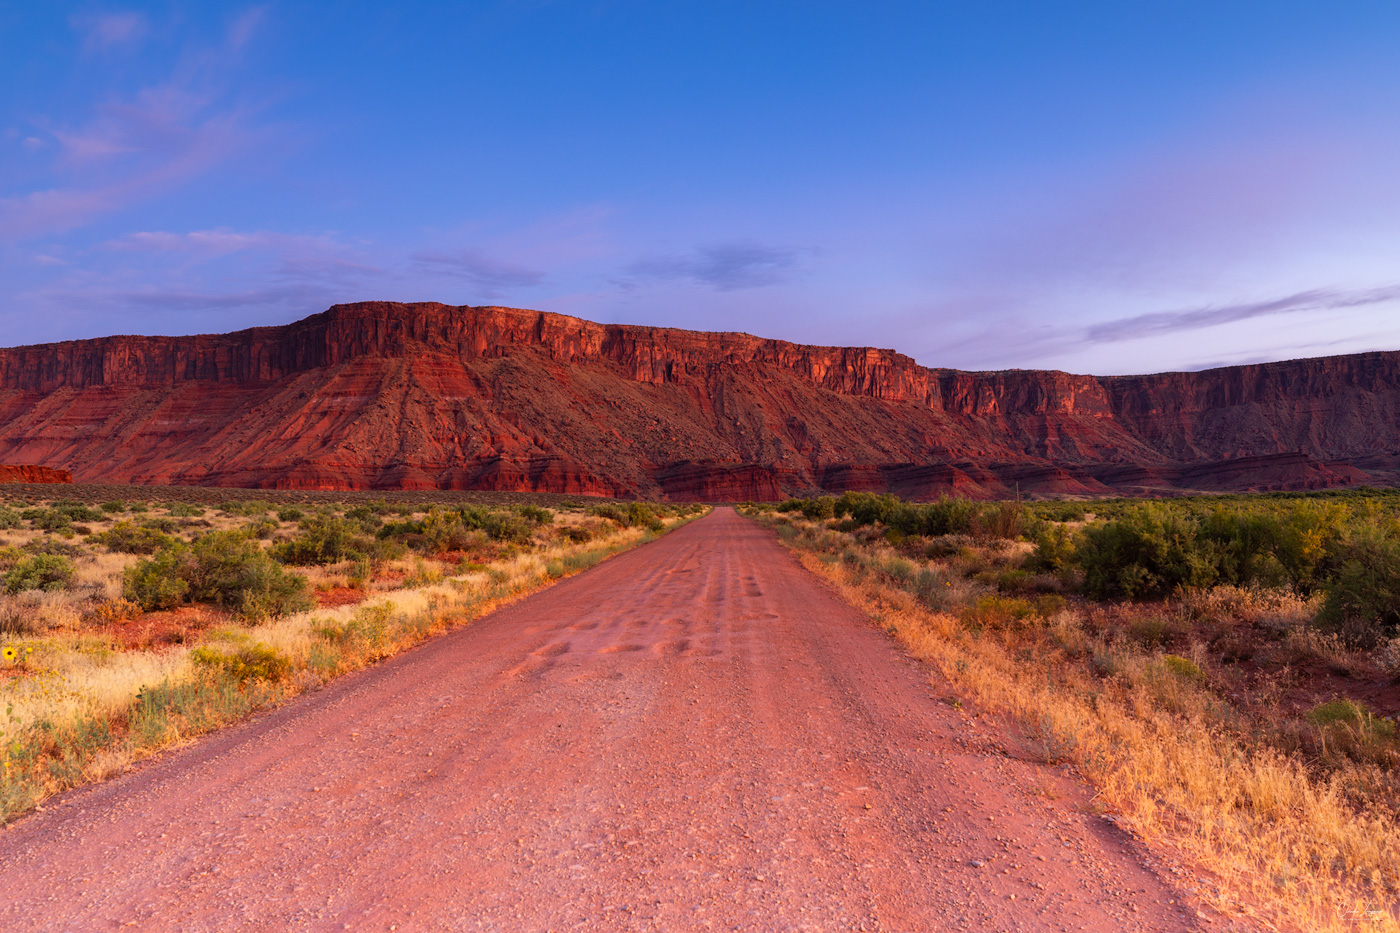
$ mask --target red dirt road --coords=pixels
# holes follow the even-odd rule
[[[1002,757],[981,743],[969,716],[944,704],[928,673],[796,563],[767,531],[726,509],[403,656],[102,785],[71,793],[0,833],[0,930],[415,930],[1143,930],[1191,930],[1179,894],[1146,868],[1135,845],[1111,824],[1045,792],[1064,783],[1053,770]]]

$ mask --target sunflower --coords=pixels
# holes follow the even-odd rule
[[[6,661],[12,661],[16,658],[17,652],[13,646],[5,646],[3,650],[3,656]]]

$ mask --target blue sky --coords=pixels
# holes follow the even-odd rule
[[[196,333],[288,322],[342,301],[381,299],[526,306],[602,321],[731,330],[812,343],[895,347],[927,365],[1125,374],[1400,347],[1400,8],[1391,2],[877,3],[652,2],[274,3],[0,4],[0,346],[121,333]]]

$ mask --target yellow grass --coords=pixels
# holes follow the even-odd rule
[[[252,626],[232,625],[207,630],[197,644],[164,646],[148,650],[118,650],[105,637],[84,631],[84,613],[101,600],[119,597],[121,570],[137,558],[116,554],[83,555],[75,587],[64,593],[32,592],[1,598],[21,604],[37,635],[0,636],[0,642],[18,651],[17,659],[2,663],[23,673],[0,682],[0,820],[24,811],[44,796],[82,780],[101,779],[154,752],[265,705],[291,697],[336,675],[387,657],[536,590],[578,569],[654,537],[638,528],[619,528],[607,523],[608,532],[584,544],[556,543],[492,563],[483,571],[442,574],[437,563],[411,559],[397,563],[410,572],[429,563],[437,582],[388,590],[372,585],[362,603],[297,613]],[[120,734],[144,690],[195,682],[211,673],[199,652],[234,653],[249,645],[272,650],[295,674],[273,685],[261,684],[228,709],[201,709],[201,727],[172,721],[138,741]],[[353,625],[357,620],[374,622],[374,638],[341,644],[328,643],[324,634]],[[116,735],[89,741],[82,749],[65,748],[66,736],[94,725],[118,730]],[[312,585],[344,585],[343,569],[309,568]],[[35,754],[76,761],[59,779],[48,775]],[[59,738],[48,739],[47,751],[32,746],[41,725]],[[668,519],[667,525],[675,527],[691,519]]]

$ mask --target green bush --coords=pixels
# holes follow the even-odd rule
[[[292,506],[287,506],[279,509],[276,514],[279,522],[299,522],[306,514],[299,508]]]
[[[52,508],[33,508],[24,510],[21,514],[22,518],[30,522],[33,527],[50,533],[71,532],[72,520],[64,511]]]
[[[205,514],[205,510],[189,503],[176,502],[169,505],[167,511],[170,516],[179,517],[200,517]]]
[[[554,520],[554,514],[549,509],[527,504],[516,507],[516,511],[521,517],[538,525],[552,524]]]
[[[52,503],[52,509],[66,515],[71,522],[93,522],[106,520],[105,514],[99,510],[91,508],[80,502],[72,500],[58,500]]]
[[[1215,582],[1218,574],[1212,562],[1202,554],[1192,525],[1162,506],[1143,506],[1117,519],[1083,528],[1075,549],[1076,560],[1084,572],[1084,591],[1093,598],[1128,598],[1165,596],[1180,588],[1206,586]]]
[[[254,621],[311,608],[306,578],[288,571],[271,558],[254,540],[237,531],[216,531],[202,536],[189,545],[175,541],[148,560],[140,561],[126,571],[124,595],[146,609],[169,608],[182,600],[211,603],[230,609],[246,620]]]
[[[1050,524],[1043,527],[1036,536],[1034,550],[1027,560],[1026,569],[1036,573],[1062,573],[1073,565],[1075,556],[1073,536],[1066,526],[1058,524]]]
[[[126,511],[126,504],[118,500],[103,502],[100,506],[101,510],[108,513],[116,513]]]
[[[41,553],[20,558],[4,576],[5,591],[12,594],[27,590],[59,591],[65,589],[71,581],[75,571],[74,563],[62,555]]]
[[[1318,617],[1319,622],[1333,629],[1341,630],[1363,645],[1371,646],[1400,630],[1400,540],[1384,537],[1376,530],[1356,535],[1343,550],[1340,567],[1324,588],[1325,598]]]
[[[277,545],[273,550],[274,557],[281,562],[294,565],[322,565],[363,558],[371,548],[371,543],[361,535],[361,525],[333,515],[318,515],[302,518],[298,535],[291,540]]]
[[[13,509],[4,506],[0,506],[0,529],[12,529],[20,527],[22,520],[19,512]]]
[[[123,580],[123,597],[138,605],[144,611],[154,611],[174,608],[184,601],[189,591],[189,584],[182,576],[189,561],[189,548],[182,542],[171,542],[160,550],[150,559],[139,561],[125,570]]]
[[[170,543],[170,537],[149,526],[140,526],[129,520],[120,520],[107,531],[94,535],[91,540],[104,545],[114,552],[145,555],[153,553]]]

